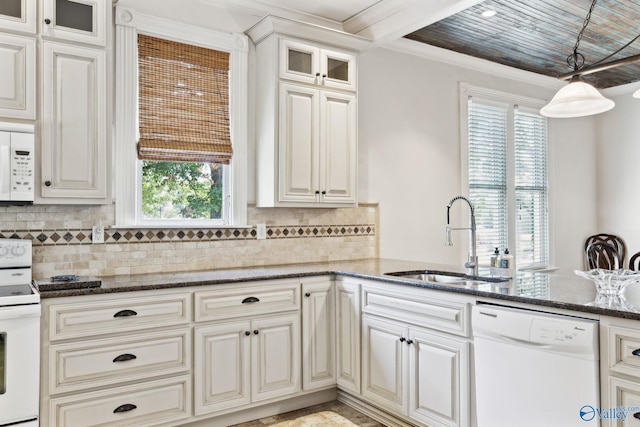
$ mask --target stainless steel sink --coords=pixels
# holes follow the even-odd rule
[[[511,278],[495,277],[472,276],[463,273],[429,270],[418,270],[416,271],[405,271],[384,273],[387,275],[401,278],[417,280],[428,283],[458,285],[466,286],[491,283],[501,283],[508,282]]]

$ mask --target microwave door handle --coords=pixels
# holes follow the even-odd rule
[[[8,200],[10,192],[11,178],[10,155],[10,147],[7,145],[0,145],[0,200]]]

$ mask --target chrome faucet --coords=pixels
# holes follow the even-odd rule
[[[464,264],[465,268],[469,269],[469,275],[478,276],[478,262],[476,248],[476,226],[474,208],[470,201],[466,198],[462,196],[457,196],[452,198],[447,206],[446,244],[448,246],[453,246],[451,238],[451,230],[470,230],[471,234],[471,253],[469,254],[468,261]],[[470,211],[470,227],[454,228],[450,227],[450,209],[456,200],[464,200],[469,205]]]

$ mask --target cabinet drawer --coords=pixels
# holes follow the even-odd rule
[[[124,332],[185,324],[189,322],[190,316],[189,292],[180,294],[160,295],[146,297],[122,298],[89,302],[62,304],[53,304],[48,307],[49,337],[51,341],[112,333]]]
[[[364,312],[410,323],[428,328],[463,336],[469,336],[469,302],[459,301],[438,298],[430,295],[429,291],[419,290],[412,292],[389,287],[385,289],[368,287],[362,287],[363,296],[362,300]]]
[[[639,424],[636,415],[640,418],[640,385],[635,382],[611,377],[609,379],[609,406],[604,409],[613,408],[620,408],[619,413],[623,413],[627,416],[624,420],[621,418],[610,419],[608,424],[603,422],[603,425],[621,427],[629,425],[635,426]]]
[[[190,415],[191,404],[189,391],[191,387],[191,381],[189,375],[176,378],[172,378],[144,383],[133,386],[113,388],[102,391],[51,399],[48,425],[52,427],[129,426],[147,426],[160,424],[186,418]]]
[[[159,375],[175,374],[188,371],[190,367],[190,358],[191,338],[190,329],[184,329],[136,335],[118,338],[84,341],[77,343],[50,345],[49,350],[49,392],[53,394],[144,379]]]
[[[611,371],[617,372],[629,375],[640,377],[640,330],[637,330],[611,325],[608,332],[609,340],[609,361]],[[638,355],[633,355],[635,351]]]
[[[224,319],[235,317],[246,317],[292,310],[299,310],[300,304],[300,283],[296,280],[276,283],[264,286],[260,285],[233,287],[209,291],[195,292],[195,322]]]

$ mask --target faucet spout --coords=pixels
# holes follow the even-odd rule
[[[465,268],[469,269],[471,275],[478,276],[477,246],[476,239],[476,225],[474,208],[470,200],[463,196],[457,196],[452,198],[447,206],[447,215],[446,238],[446,245],[452,246],[451,237],[451,230],[470,230],[471,236],[471,252],[469,256],[468,262],[465,263]],[[470,211],[470,227],[464,228],[450,228],[450,210],[452,206],[457,200],[463,200],[468,204]]]

